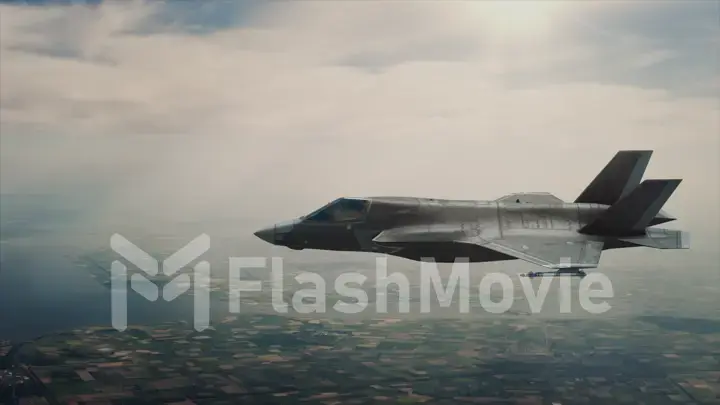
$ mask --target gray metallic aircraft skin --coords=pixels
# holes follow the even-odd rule
[[[659,209],[678,185],[680,180],[648,180],[639,184],[651,151],[620,151],[574,203],[565,202],[549,193],[525,193],[511,194],[493,201],[452,200],[406,197],[341,198],[306,216],[257,231],[255,235],[270,243],[295,249],[371,252],[393,255],[413,260],[433,260],[437,262],[453,262],[462,257],[473,263],[520,259],[551,269],[580,269],[597,267],[602,250],[638,246],[671,249],[687,248],[687,233],[648,227],[675,220]]]

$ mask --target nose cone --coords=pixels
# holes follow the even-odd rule
[[[276,245],[283,245],[287,242],[288,236],[293,230],[295,225],[300,221],[296,219],[294,220],[281,222],[269,227],[259,230],[254,233],[255,236],[269,243]]]
[[[273,244],[275,243],[275,228],[273,225],[272,227],[264,228],[254,232],[254,235],[264,241]]]

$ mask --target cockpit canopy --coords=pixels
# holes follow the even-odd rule
[[[302,221],[307,221],[327,223],[346,222],[354,222],[363,220],[369,208],[370,203],[368,200],[356,198],[339,198],[319,209],[304,217]]]

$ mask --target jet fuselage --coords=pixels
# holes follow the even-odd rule
[[[256,235],[267,242],[297,250],[308,249],[339,251],[377,252],[418,260],[427,256],[439,262],[452,262],[458,257],[466,257],[475,262],[511,260],[516,258],[477,245],[458,242],[461,238],[477,238],[481,240],[490,240],[510,234],[519,235],[540,233],[549,238],[563,238],[570,235],[577,236],[579,229],[591,222],[607,209],[607,205],[583,203],[548,203],[451,200],[399,197],[372,197],[368,198],[343,198],[336,200],[311,214],[258,231]],[[385,229],[416,227],[426,241],[400,242],[390,242],[374,241]],[[670,220],[661,213],[652,223],[658,224]],[[622,243],[606,245],[605,249],[622,247]],[[594,236],[588,235],[587,239],[598,239]]]
[[[551,269],[584,269],[597,267],[603,250],[637,246],[661,249],[689,249],[689,234],[678,230],[650,228],[655,225],[674,220],[660,209],[680,184],[681,179],[641,179],[653,151],[619,151],[571,204],[549,193],[516,193],[491,201],[451,200],[401,197],[340,198],[306,216],[257,231],[255,235],[270,243],[296,249],[311,249],[386,253],[415,260],[432,259],[439,262],[452,262],[461,257],[476,262],[519,259]]]

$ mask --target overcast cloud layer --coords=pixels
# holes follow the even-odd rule
[[[692,231],[700,248],[711,249],[718,243],[720,126],[717,4],[713,2],[587,2],[572,4],[558,1],[516,2],[512,5],[484,2],[308,2],[209,2],[198,11],[197,3],[123,2],[90,7],[0,5],[0,185],[2,193],[51,193],[95,196],[85,220],[92,222],[143,222],[143,218],[156,217],[186,221],[236,220],[243,235],[256,226],[303,214],[341,195],[407,195],[465,199],[491,199],[516,191],[549,191],[571,201],[618,149],[655,149],[647,176],[685,179],[666,209],[681,220],[674,225]]]

